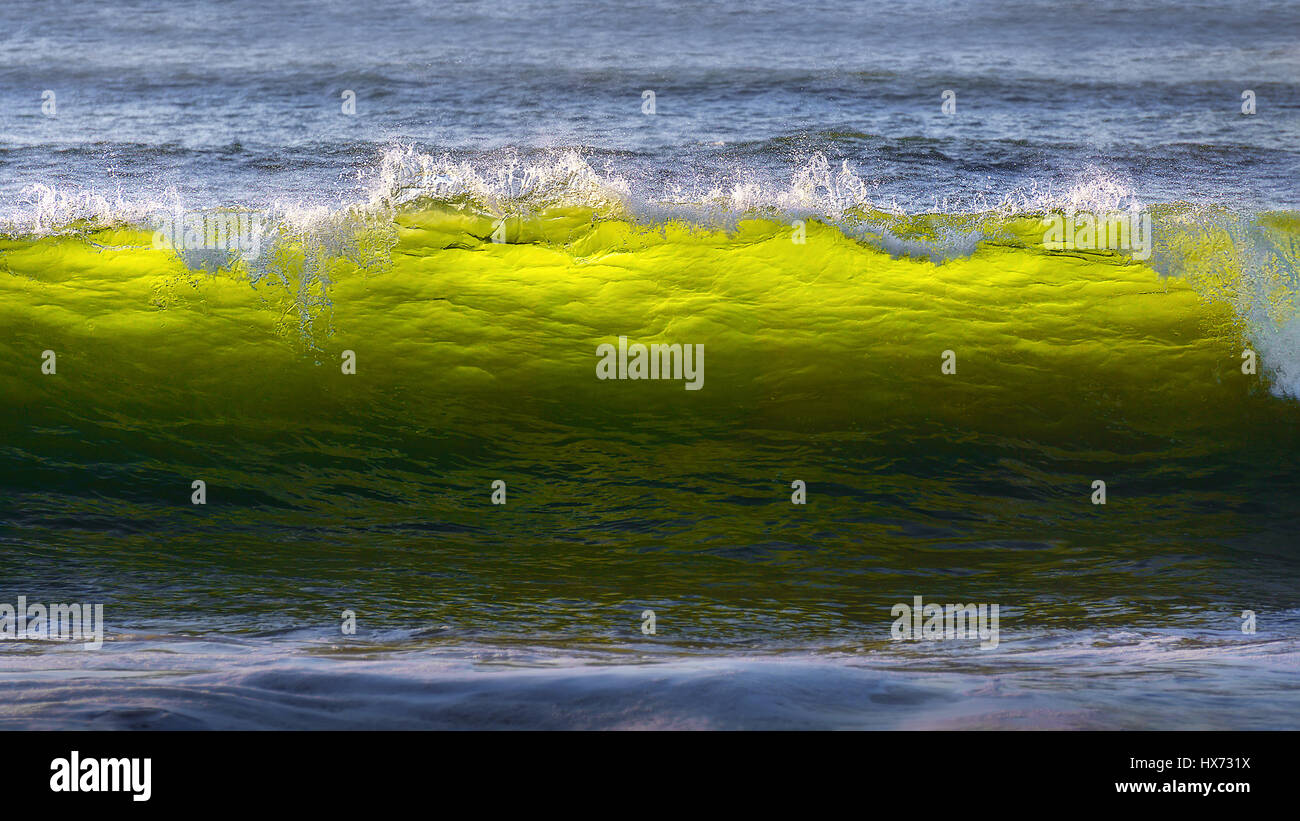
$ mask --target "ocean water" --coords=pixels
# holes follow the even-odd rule
[[[635,3],[236,3],[7,3],[0,12],[0,728],[1298,728],[1300,658],[1300,274],[1300,8],[1293,3]],[[896,639],[894,607],[923,601],[998,606],[998,641]],[[7,633],[4,606],[24,602],[103,604],[103,647]],[[703,346],[697,381],[599,379],[600,348],[631,343]],[[1086,214],[1132,218],[1130,243],[1053,246],[1044,228]],[[233,214],[243,246],[202,230]]]

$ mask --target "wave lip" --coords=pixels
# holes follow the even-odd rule
[[[512,247],[550,248],[581,267],[628,253],[683,258],[704,248],[729,248],[750,253],[754,266],[782,265],[798,276],[813,276],[800,266],[846,259],[845,253],[826,258],[826,246],[844,239],[899,260],[919,260],[938,266],[1016,249],[1024,258],[1007,257],[975,272],[991,281],[1004,275],[997,264],[1023,265],[1043,255],[1067,270],[1083,259],[1089,266],[1143,265],[1166,279],[1186,283],[1207,300],[1230,307],[1240,328],[1239,336],[1261,357],[1276,396],[1300,398],[1300,275],[1300,219],[1295,212],[1239,213],[1221,206],[1191,203],[1146,204],[1122,181],[1097,171],[1064,188],[1048,185],[1017,190],[968,210],[911,212],[872,199],[873,185],[845,163],[837,167],[821,155],[790,171],[785,182],[742,176],[725,188],[706,178],[691,190],[655,190],[644,181],[607,169],[600,172],[577,151],[564,151],[525,160],[508,153],[483,164],[398,146],[386,152],[369,171],[364,196],[336,206],[290,202],[261,207],[188,208],[178,195],[139,201],[39,186],[5,224],[8,246],[0,250],[0,262],[11,272],[42,277],[17,260],[60,241],[83,242],[103,259],[147,248],[173,253],[185,274],[240,277],[256,288],[272,283],[284,288],[285,307],[311,345],[329,328],[337,279],[355,271],[391,275],[398,264],[477,248],[498,254]],[[256,237],[242,227],[230,234],[214,234],[231,215],[256,221]]]
[[[934,213],[1005,216],[1062,210],[1103,212],[1143,207],[1132,180],[1090,163],[1069,175],[1026,180],[995,192],[965,194],[950,180],[936,179],[929,202],[912,199],[906,204],[880,191],[885,170],[812,151],[774,166],[738,156],[698,166],[688,164],[664,166],[658,158],[586,149],[521,150],[508,148],[482,154],[428,153],[408,144],[392,144],[356,172],[356,195],[331,200],[324,197],[289,200],[271,195],[257,201],[221,201],[220,197],[198,200],[161,178],[155,188],[131,191],[118,182],[98,187],[65,187],[47,182],[28,184],[0,214],[0,230],[17,235],[41,235],[85,223],[103,226],[136,224],[153,214],[249,207],[292,222],[308,221],[326,211],[360,210],[383,214],[417,201],[468,204],[486,213],[523,214],[554,208],[585,208],[605,217],[654,222],[680,218],[715,225],[749,214],[835,219],[856,212],[878,212],[901,216]]]

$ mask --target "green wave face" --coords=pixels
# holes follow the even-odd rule
[[[0,425],[5,578],[40,576],[48,599],[74,601],[88,584],[123,617],[195,619],[239,630],[330,619],[347,606],[382,624],[428,623],[430,612],[454,628],[600,641],[629,632],[643,606],[668,614],[682,642],[855,640],[916,592],[936,601],[996,601],[1020,616],[1019,626],[1072,626],[1183,618],[1188,609],[1284,606],[1297,570],[1283,552],[1298,525],[1300,408],[1294,398],[1297,218],[1282,213],[1230,225],[1171,209],[1157,216],[1158,247],[1146,263],[1114,252],[1046,251],[1037,217],[980,221],[981,240],[967,256],[929,253],[972,227],[971,218],[860,215],[838,226],[807,220],[802,243],[785,220],[750,218],[725,229],[678,223],[646,225],[589,210],[556,208],[501,222],[465,206],[424,202],[384,216],[337,219],[326,232],[283,233],[258,262],[203,266],[153,246],[147,229],[82,227],[49,237],[11,237],[0,242],[0,390],[8,409]],[[627,343],[704,346],[698,391],[681,379],[598,379],[599,347]],[[206,482],[207,505],[191,504],[193,480]],[[807,483],[807,505],[791,504],[794,481]],[[493,481],[506,485],[506,505],[492,505]],[[1106,505],[1093,504],[1095,481],[1106,482]],[[1256,374],[1243,373],[1245,348],[1257,357]]]

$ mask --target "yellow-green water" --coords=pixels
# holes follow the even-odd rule
[[[72,226],[60,236],[10,237],[0,243],[0,375],[4,593],[58,601],[104,601],[112,629],[216,637],[289,630],[336,637],[341,610],[357,612],[363,634],[459,648],[467,641],[643,652],[642,611],[655,609],[660,626],[651,643],[664,652],[888,651],[891,605],[912,600],[1000,603],[1004,638],[1133,630],[1238,632],[1243,608],[1273,615],[1272,627],[1294,622],[1300,404],[1284,395],[1294,220],[1279,214],[1256,222],[1274,256],[1244,255],[1230,231],[1171,220],[1149,265],[1118,254],[1045,252],[1032,217],[999,220],[973,254],[936,261],[880,251],[881,214],[837,226],[810,221],[801,245],[784,221],[755,218],[724,228],[638,222],[567,209],[507,222],[503,243],[492,218],[448,204],[427,204],[395,213],[338,220],[325,231],[286,234],[259,262],[194,267],[139,228]],[[702,389],[686,391],[683,380],[597,380],[598,345],[636,342],[704,345]],[[943,235],[959,218],[896,219],[887,229],[921,243]],[[1258,374],[1243,374],[1243,349],[1259,349]],[[206,482],[206,505],[192,505],[193,481]],[[492,505],[493,481],[506,482],[506,505]],[[806,482],[807,504],[792,504],[794,481]],[[1106,482],[1106,504],[1094,504],[1094,481]],[[343,373],[344,351],[355,353],[356,373]]]
[[[1293,532],[1299,405],[1271,394],[1267,366],[1243,375],[1241,351],[1253,343],[1231,295],[1247,272],[1189,270],[1223,250],[1204,234],[1183,278],[1114,254],[1050,253],[1032,245],[1036,219],[1005,220],[1002,240],[946,262],[893,256],[817,221],[799,245],[784,222],[752,218],[727,231],[680,224],[648,226],[567,210],[506,223],[505,242],[494,242],[488,217],[439,206],[347,227],[352,247],[337,253],[307,234],[275,248],[251,274],[247,265],[193,270],[138,229],[87,230],[65,237],[9,238],[0,248],[6,502],[16,548],[52,558],[50,583],[95,587],[141,618],[194,612],[191,595],[206,601],[196,622],[295,624],[353,600],[371,602],[374,619],[400,624],[413,607],[480,629],[603,636],[641,603],[694,601],[680,634],[720,641],[855,634],[921,579],[938,593],[1014,600],[1033,624],[1223,603],[1242,592],[1265,598],[1278,577],[1262,570]],[[630,342],[703,344],[703,389],[675,381],[598,381],[596,347],[624,335]],[[759,614],[752,630],[727,623],[734,608]],[[191,505],[192,480],[207,482],[207,506]],[[808,505],[791,504],[792,481],[807,483]],[[507,505],[490,504],[495,479],[507,484]],[[1107,504],[1092,504],[1094,480],[1107,482]],[[342,351],[355,352],[356,374],[343,374]],[[42,373],[45,350],[56,352],[55,374]],[[943,351],[955,355],[955,373],[943,373]]]

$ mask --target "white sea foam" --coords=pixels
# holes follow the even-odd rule
[[[119,636],[93,657],[62,650],[6,654],[1,679],[0,727],[35,729],[493,729],[931,729],[935,728],[1206,729],[1295,729],[1300,711],[1300,692],[1291,685],[1300,653],[1294,638],[1122,631],[1017,634],[1003,641],[994,657],[977,649],[921,645],[754,652],[705,656],[644,647],[634,653],[492,644],[449,645],[415,637],[370,641],[292,634],[254,639],[230,637]],[[1080,677],[1079,670],[1106,671],[1107,676]],[[1241,691],[1243,671],[1252,683],[1248,694]],[[1182,672],[1177,678],[1164,675],[1172,664]]]

